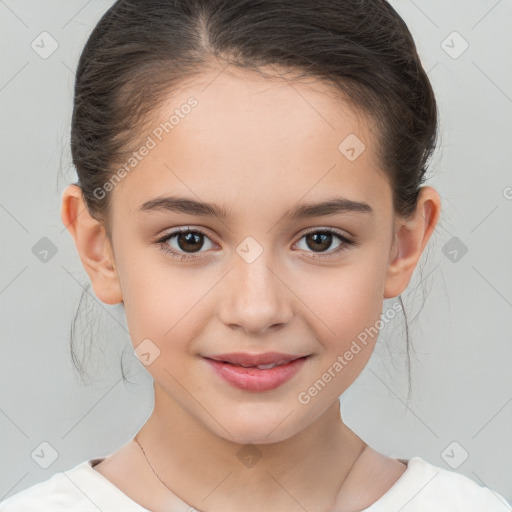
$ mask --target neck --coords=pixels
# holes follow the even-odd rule
[[[231,512],[237,510],[253,511],[270,510],[304,511],[327,510],[334,504],[344,480],[364,446],[363,442],[342,422],[338,400],[316,420],[302,431],[284,440],[267,444],[242,444],[230,441],[213,433],[175,402],[155,382],[155,407],[151,416],[138,434],[138,439],[158,477],[177,495],[184,501],[199,510]]]

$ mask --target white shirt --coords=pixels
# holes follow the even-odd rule
[[[417,456],[408,460],[397,459],[407,464],[407,469],[389,490],[379,499],[362,512],[512,512],[512,508],[501,495],[486,487],[481,486],[466,476],[432,465]],[[103,459],[92,459],[81,463],[68,471],[57,473],[47,480],[36,484],[13,495],[0,503],[0,512],[150,512],[132,500],[106,478],[91,467]],[[189,512],[194,510],[176,496],[175,505],[170,508],[168,512]]]

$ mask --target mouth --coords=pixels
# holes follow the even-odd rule
[[[260,369],[270,369],[276,366],[281,366],[289,363],[295,360],[307,357],[310,355],[292,354],[288,354],[276,352],[269,352],[258,354],[240,353],[218,354],[219,355],[203,356],[212,360],[247,368],[256,367]]]
[[[242,357],[238,355],[204,357],[204,359],[214,371],[219,376],[228,383],[240,389],[259,392],[272,390],[280,386],[292,378],[303,367],[305,362],[312,355],[300,356],[281,355],[283,354],[269,356],[268,353],[249,357],[253,358],[252,362],[247,359],[247,353]],[[274,360],[268,361],[269,357]]]
[[[277,363],[259,364],[255,365],[249,364],[241,364],[231,363],[228,361],[221,361],[221,363],[224,363],[229,364],[233,366],[240,366],[243,368],[258,368],[258,370],[271,370],[269,369],[274,368],[277,366],[282,366],[286,364],[290,363],[296,359],[292,359],[288,361],[281,361]]]
[[[300,359],[304,359],[309,356],[303,356],[292,359],[281,360],[276,362],[266,364],[252,365],[234,363],[229,361],[221,360],[212,358],[212,360],[216,361],[230,365],[245,368],[256,368],[260,370],[265,370],[275,368],[275,367],[287,365],[293,361]]]

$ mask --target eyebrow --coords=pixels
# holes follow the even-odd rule
[[[199,216],[215,216],[221,219],[226,220],[231,214],[229,210],[215,203],[203,202],[188,198],[175,196],[167,196],[165,197],[158,197],[145,202],[140,208],[140,211],[165,211],[181,213]],[[323,216],[345,213],[366,213],[372,215],[374,211],[369,204],[348,199],[349,198],[336,197],[325,201],[316,203],[311,202],[300,204],[292,209],[285,213],[284,217],[293,220],[312,217]]]

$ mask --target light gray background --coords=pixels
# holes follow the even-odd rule
[[[342,399],[342,413],[348,425],[377,450],[398,457],[418,456],[449,470],[468,453],[468,457],[456,470],[512,499],[512,335],[512,106],[511,37],[512,3],[508,0],[395,0],[391,2],[409,25],[437,95],[441,117],[441,141],[431,167],[429,183],[440,192],[443,208],[442,219],[404,299],[410,319],[418,315],[410,325],[415,351],[412,368],[413,392],[410,402],[406,402],[404,352],[405,334],[400,316],[384,327],[369,365]],[[84,331],[95,334],[90,380],[83,386],[72,369],[69,350],[69,328],[84,284],[88,282],[70,236],[60,223],[60,195],[66,184],[76,179],[68,152],[74,70],[86,37],[112,1],[52,1],[0,0],[1,73],[0,77],[1,153],[0,219],[2,234],[0,290],[1,338],[0,369],[0,500],[87,459],[104,456],[126,443],[146,420],[152,409],[152,379],[132,353],[121,309],[89,300],[89,312],[99,321]],[[59,45],[54,54],[43,60],[30,46],[43,30],[49,32]],[[59,457],[45,470],[34,461],[43,441],[54,447]],[[45,236],[52,241],[58,251],[44,263],[31,250]],[[125,367],[133,384],[123,384],[119,364],[124,350]],[[467,50],[455,59],[464,42],[451,32],[456,31],[470,44]],[[454,248],[446,243],[459,244],[457,261],[448,252]],[[460,243],[468,249],[461,257]]]

